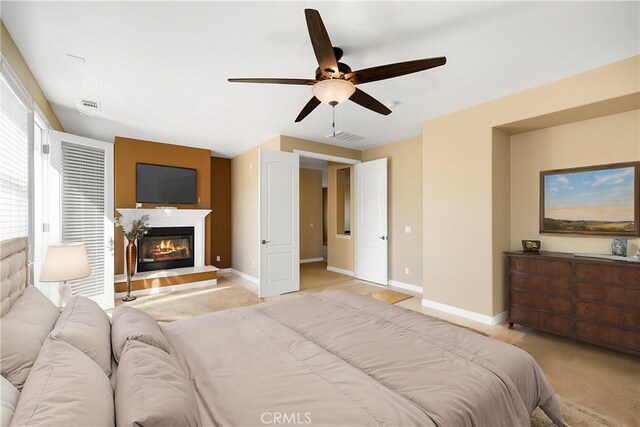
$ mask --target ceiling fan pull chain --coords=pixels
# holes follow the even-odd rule
[[[333,118],[332,122],[333,132],[333,137],[335,138],[335,105],[333,105],[332,108],[332,112]]]

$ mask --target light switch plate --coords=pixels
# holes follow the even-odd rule
[[[409,234],[412,233],[412,227],[410,226],[405,226],[404,228],[404,232],[405,234]]]

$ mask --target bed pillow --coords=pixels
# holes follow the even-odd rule
[[[156,320],[146,313],[140,310],[127,306],[121,305],[114,310],[113,315],[111,334],[113,354],[116,361],[120,360],[121,354],[127,341],[132,340],[140,341],[170,353],[170,346],[168,342]]]
[[[114,426],[114,406],[112,389],[108,378],[96,363],[84,353],[65,342],[50,336],[45,342],[25,384],[12,421],[12,425],[23,426],[61,426],[65,425],[88,426]]]
[[[117,425],[121,427],[156,426],[200,426],[200,419],[194,391],[189,380],[174,358],[169,354],[153,346],[134,340],[129,340],[124,348],[116,374],[115,400]]]
[[[8,312],[2,318],[0,325],[0,371],[1,375],[10,381],[20,391],[38,354],[43,343],[55,324],[60,314],[58,308],[43,294],[33,286],[27,286]]]
[[[0,399],[1,403],[0,410],[0,427],[8,427],[10,424],[20,397],[20,392],[6,379],[0,376],[0,381],[1,385],[0,392]]]
[[[55,337],[68,343],[84,353],[98,364],[107,376],[111,376],[111,344],[110,331],[111,327],[109,318],[102,308],[95,302],[87,297],[75,296],[70,298],[55,325],[51,334]]]

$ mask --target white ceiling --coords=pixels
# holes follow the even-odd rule
[[[303,10],[309,6],[319,10],[334,45],[345,49],[343,60],[355,70],[388,63],[445,55],[449,61],[444,67],[359,87],[382,102],[400,101],[390,116],[384,117],[349,102],[336,107],[336,129],[367,138],[359,142],[337,144],[362,149],[420,134],[423,121],[639,54],[640,50],[640,2],[254,2],[2,2],[1,13],[6,25],[67,132],[111,142],[116,135],[207,148],[224,157],[236,155],[280,133],[331,144],[331,107],[322,104],[300,124],[293,120],[311,96],[311,87],[238,84],[227,83],[227,77],[288,77],[313,78],[317,66],[307,32]],[[101,118],[80,115],[75,106],[81,98],[101,103]],[[67,53],[87,58],[85,64],[68,60]]]

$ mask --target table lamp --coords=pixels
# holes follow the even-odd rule
[[[67,281],[85,278],[91,274],[86,248],[83,243],[64,243],[49,246],[45,256],[40,278],[40,282],[64,282],[59,288],[59,306],[63,308],[70,296],[70,287]]]

